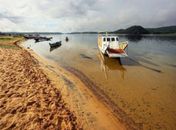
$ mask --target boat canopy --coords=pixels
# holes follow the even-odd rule
[[[103,42],[107,42],[106,41],[108,42],[119,41],[118,37],[103,37]]]
[[[103,35],[99,36],[102,37],[103,42],[108,42],[119,41],[119,40],[118,36],[114,35]]]

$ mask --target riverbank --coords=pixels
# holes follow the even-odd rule
[[[43,57],[38,55],[32,50],[28,48],[27,51],[34,57],[39,62],[40,66],[44,72],[51,80],[51,82],[55,84],[55,86],[61,93],[64,100],[68,104],[69,108],[74,111],[76,115],[81,121],[81,125],[82,125],[84,130],[95,130],[99,129],[110,130],[114,130],[118,129],[121,130],[130,129],[134,129],[126,124],[115,117],[113,112],[106,106],[103,104],[102,100],[98,99],[96,94],[92,92],[85,82],[82,81],[79,76],[76,76],[76,75],[65,68],[60,67],[59,65],[51,60],[47,59],[47,60]],[[22,44],[21,47],[23,47]]]
[[[0,101],[0,129],[61,129],[69,129],[67,130],[81,129],[81,126],[74,112],[70,111],[70,109],[63,99],[61,94],[59,90],[58,90],[47,76],[40,67],[38,62],[30,53],[16,45],[19,41],[24,40],[20,37],[15,38],[11,37],[4,37],[0,39]]]
[[[83,129],[87,130],[94,129],[114,130],[118,129],[121,130],[126,129],[126,126],[120,122],[106,106],[100,101],[97,98],[85,85],[79,78],[54,63],[46,61],[37,55],[30,49],[26,50],[18,43],[24,39],[19,38],[15,38],[11,38],[3,39],[0,43],[0,61],[1,59],[0,68],[0,90],[0,102],[1,100],[0,109],[0,129],[69,129]]]

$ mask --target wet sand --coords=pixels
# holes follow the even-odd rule
[[[84,74],[80,71],[74,68],[70,67],[65,67],[66,70],[72,73],[76,76],[79,77],[80,80],[88,87],[99,100],[100,101],[106,105],[109,109],[115,116],[119,121],[125,125],[126,129],[134,130],[138,130],[139,128],[139,130],[143,129],[142,124],[138,123],[134,123],[136,122],[134,121],[129,117],[127,115],[120,107],[116,106],[116,104],[112,101],[111,100],[105,92],[92,81]]]
[[[119,130],[130,129],[126,124],[122,122],[114,116],[113,112],[106,106],[89,90],[84,82],[78,77],[51,61],[47,61],[35,54],[32,50],[28,49],[23,49],[19,43],[21,39],[12,40],[9,42],[4,42],[3,40],[0,49],[0,94],[0,129],[4,130],[7,129],[43,129],[74,130],[78,129],[91,130],[96,130],[100,129],[105,130]]]
[[[60,66],[55,62],[51,60],[47,59],[47,61],[45,58],[35,54],[33,50],[29,49],[27,49],[33,57],[35,57],[39,63],[40,66],[44,72],[51,80],[51,81],[55,86],[61,93],[64,100],[67,104],[75,113],[75,114],[81,123],[81,127],[82,126],[84,130],[100,130],[98,129],[105,130],[117,130],[134,129],[138,129],[138,127],[129,125],[115,116],[113,111],[111,111],[109,107],[102,102],[97,96],[95,92],[94,94],[92,91],[82,79],[78,76],[71,72],[67,69]],[[88,82],[90,81],[85,78],[87,77],[83,77]]]
[[[15,41],[13,38],[9,40],[0,40],[0,100],[0,130],[13,129],[26,129],[30,130],[35,129],[59,129],[68,130],[81,129],[81,126],[77,118],[74,113],[70,109],[63,100],[60,92],[53,84],[47,76],[43,72],[39,65],[38,61],[33,57],[25,50],[21,48],[16,45],[20,38],[16,38]]]

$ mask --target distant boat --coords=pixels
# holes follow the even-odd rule
[[[34,38],[39,37],[39,34],[27,34],[29,35],[25,34],[24,37],[26,39],[36,39]]]
[[[53,38],[51,37],[36,37],[34,38],[35,42],[36,42],[49,41]]]
[[[126,52],[125,53],[125,49],[126,49],[128,45],[128,41],[124,42],[119,42],[119,40],[118,36],[114,35],[99,35],[98,38],[98,45],[99,49],[103,54],[107,54],[108,56],[112,58],[115,57],[113,58],[118,57],[126,57],[128,56]]]
[[[67,43],[69,41],[68,37],[66,37],[65,40]]]
[[[61,41],[60,41],[53,43],[49,43],[49,44],[51,48],[60,47],[61,45]]]

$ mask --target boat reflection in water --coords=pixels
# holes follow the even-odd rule
[[[109,58],[108,56],[104,55],[99,51],[98,55],[97,53],[98,58],[100,61],[100,67],[103,72],[104,72],[106,79],[108,79],[108,72],[112,70],[119,70],[121,74],[120,74],[122,79],[124,79],[125,75],[125,72],[126,70],[121,63],[121,62],[120,58]]]
[[[50,48],[50,52],[51,52],[56,49],[60,47],[61,47],[61,43],[59,46],[51,47]]]

